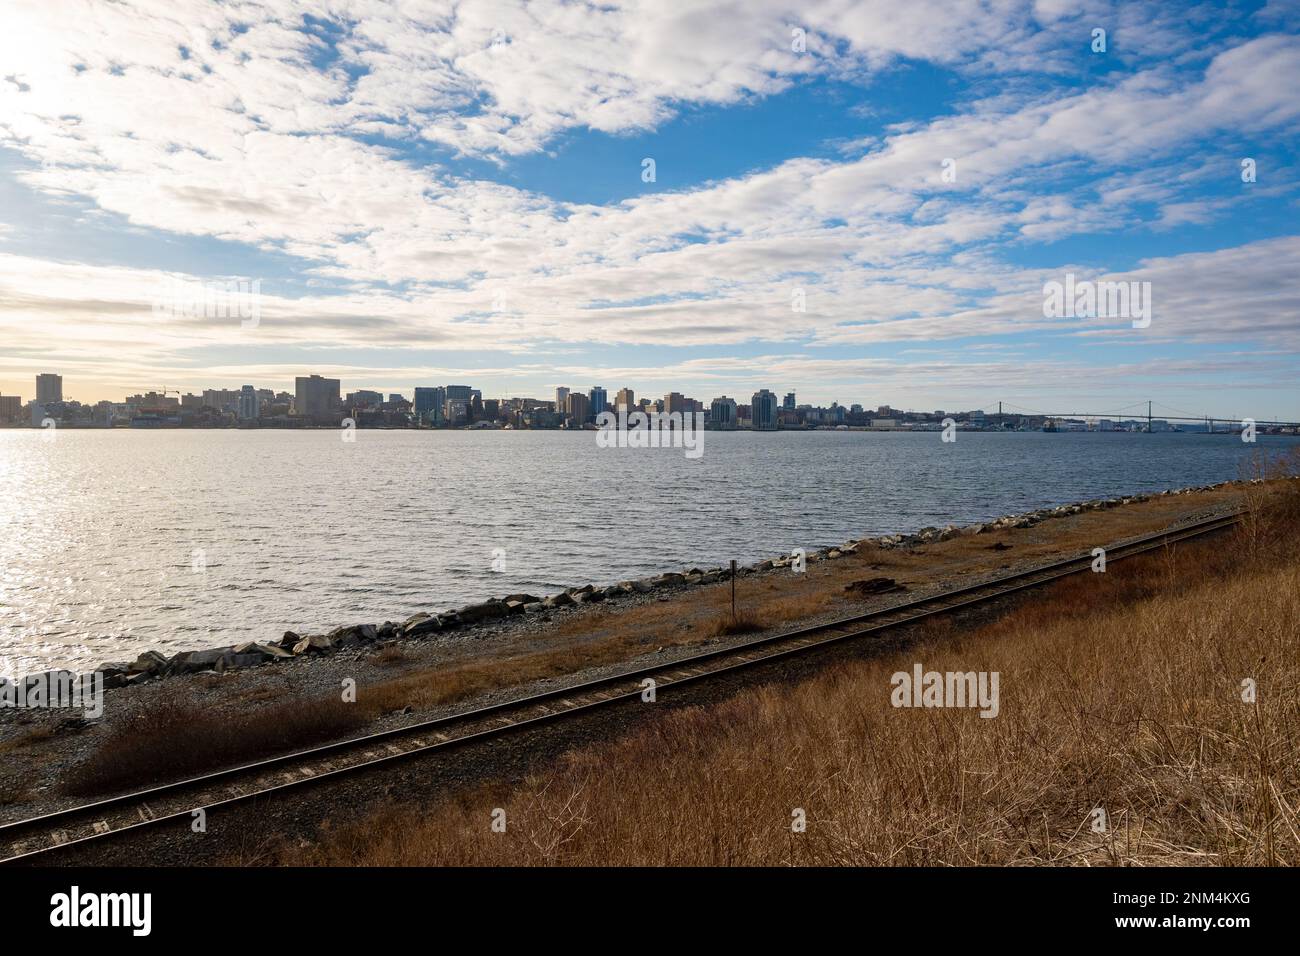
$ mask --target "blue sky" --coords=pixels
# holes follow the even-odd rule
[[[69,396],[94,402],[151,388],[290,387],[293,376],[311,370],[341,377],[346,390],[471,382],[489,396],[548,395],[559,385],[744,398],[762,386],[812,402],[962,410],[1006,401],[1049,410],[1110,410],[1148,399],[1200,413],[1300,418],[1296,132],[1300,121],[1300,18],[1295,4],[819,3],[494,3],[357,5],[132,3],[50,5],[20,0],[0,51],[0,392],[31,397],[36,372],[61,371]],[[1044,282],[1076,280],[1150,283],[1151,324],[1111,313],[1064,319],[1043,315]],[[226,313],[186,314],[176,295],[238,279],[259,282],[255,328]]]

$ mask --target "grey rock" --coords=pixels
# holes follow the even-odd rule
[[[141,653],[128,669],[133,673],[142,673],[151,674],[160,672],[168,663],[168,659],[158,651],[151,650]]]
[[[326,653],[333,649],[333,643],[329,637],[324,635],[307,635],[294,645],[293,651],[295,655],[314,654]]]
[[[517,593],[506,596],[504,599],[505,603],[516,602],[522,604],[534,603],[540,601],[540,598],[526,593]]]
[[[266,662],[268,658],[260,654],[230,654],[223,657],[217,662],[216,669],[220,672],[227,670],[257,666]]]
[[[457,612],[461,622],[470,624],[486,620],[491,620],[506,616],[510,611],[504,602],[498,601],[488,601],[462,608]]]
[[[440,617],[431,617],[427,615],[418,615],[410,619],[402,632],[405,637],[416,637],[439,631],[444,627]]]
[[[184,674],[213,669],[222,658],[232,653],[231,648],[221,648],[179,653],[172,658],[167,669],[168,673]]]
[[[541,603],[547,608],[565,607],[574,604],[574,600],[568,593],[562,593],[549,596]]]

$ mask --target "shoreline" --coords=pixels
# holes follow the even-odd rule
[[[101,716],[65,707],[0,707],[0,753],[5,753],[7,770],[0,774],[0,822],[76,803],[65,787],[91,759],[158,737],[157,782],[166,780],[167,750],[181,720],[247,729],[257,741],[269,726],[288,727],[283,746],[249,751],[241,760],[351,736],[402,727],[622,673],[629,668],[678,660],[700,652],[746,643],[753,638],[826,623],[996,577],[1238,509],[1244,494],[1239,481],[1146,496],[1074,502],[1002,518],[963,529],[922,529],[912,534],[878,536],[810,553],[805,574],[792,573],[786,560],[767,569],[749,567],[736,578],[738,608],[753,624],[740,632],[717,628],[729,615],[732,586],[721,576],[714,584],[686,583],[686,574],[645,592],[634,589],[606,599],[582,597],[533,612],[512,612],[417,635],[341,641],[329,649],[275,659],[276,666],[209,667],[140,677],[103,692]],[[342,687],[349,730],[297,739],[303,717],[331,701],[337,706]],[[232,648],[213,648],[218,657]]]
[[[41,679],[51,682],[69,677],[79,681],[98,674],[105,690],[134,686],[185,675],[221,674],[296,660],[316,660],[344,650],[356,650],[396,641],[413,641],[446,634],[474,638],[477,628],[518,616],[535,616],[559,609],[608,602],[623,604],[632,598],[678,594],[695,587],[730,581],[731,569],[697,567],[604,585],[584,584],[542,597],[522,592],[487,599],[450,610],[418,612],[402,621],[341,625],[323,633],[287,631],[277,639],[247,641],[236,644],[166,653],[156,649],[142,650],[133,661],[106,662],[87,672],[57,668],[34,672],[12,679],[15,685]],[[1258,482],[1257,478],[1100,499],[1090,499],[1006,515],[969,525],[926,526],[910,534],[899,533],[851,539],[841,544],[803,552],[807,564],[838,560],[868,546],[888,551],[1000,530],[1029,528],[1048,520],[1158,499],[1216,491]],[[797,561],[793,553],[737,566],[737,579],[784,570]]]

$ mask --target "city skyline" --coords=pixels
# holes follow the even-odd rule
[[[23,404],[20,397],[0,395],[0,425],[148,426],[247,427],[478,427],[482,425],[528,428],[639,427],[625,416],[634,412],[686,417],[696,415],[712,429],[772,431],[788,428],[931,428],[961,422],[964,427],[1056,431],[1227,431],[1263,428],[1266,433],[1295,434],[1300,422],[1248,417],[1241,420],[1210,411],[1194,414],[1147,400],[1145,421],[1137,404],[1104,411],[1026,409],[998,400],[996,412],[978,408],[916,409],[833,400],[828,405],[801,401],[793,389],[780,397],[765,387],[754,392],[747,404],[724,394],[702,400],[672,390],[660,398],[636,397],[634,388],[621,387],[611,402],[606,387],[594,384],[587,392],[559,385],[552,399],[515,395],[483,398],[482,390],[463,384],[413,386],[409,394],[365,389],[344,390],[341,381],[313,373],[295,376],[293,393],[245,384],[236,389],[202,389],[199,393],[170,390],[141,392],[116,402],[85,403],[63,393],[63,376],[49,372],[36,375],[37,398]]]
[[[387,392],[472,377],[486,393],[547,395],[564,382],[626,382],[647,393],[744,394],[781,382],[820,404],[856,395],[905,407],[976,407],[1002,397],[1032,407],[1115,407],[1150,397],[1184,408],[1210,392],[1234,414],[1300,418],[1300,302],[1288,277],[1300,273],[1296,175],[1300,46],[1294,11],[1272,3],[1220,10],[1106,3],[1072,14],[1048,4],[1013,4],[961,18],[909,7],[907,30],[891,25],[898,12],[756,3],[739,30],[701,30],[686,11],[592,7],[583,41],[522,6],[464,4],[443,15],[385,11],[366,25],[261,10],[207,9],[198,36],[167,15],[107,7],[92,28],[32,4],[15,10],[0,97],[0,393],[24,395],[32,375],[52,364],[93,398],[154,388],[273,387],[305,369]],[[1127,316],[1049,317],[1043,288],[1070,278],[1150,283],[1150,323],[1136,327]]]

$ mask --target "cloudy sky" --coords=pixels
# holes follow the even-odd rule
[[[32,398],[37,371],[62,372],[67,396],[89,402],[153,388],[291,387],[293,375],[314,371],[341,377],[345,390],[466,382],[494,395],[549,395],[556,385],[746,397],[757,387],[797,391],[801,401],[955,409],[1011,404],[1050,411],[1110,411],[1150,399],[1197,414],[1300,418],[1300,161],[1300,10],[1295,3],[1157,4],[997,0],[658,2],[209,2],[205,0],[7,0],[0,40],[0,392]],[[1152,317],[1143,329],[1127,317],[1044,317],[1043,287],[1065,278],[1151,282]],[[257,280],[257,320],[185,307],[185,292]]]

